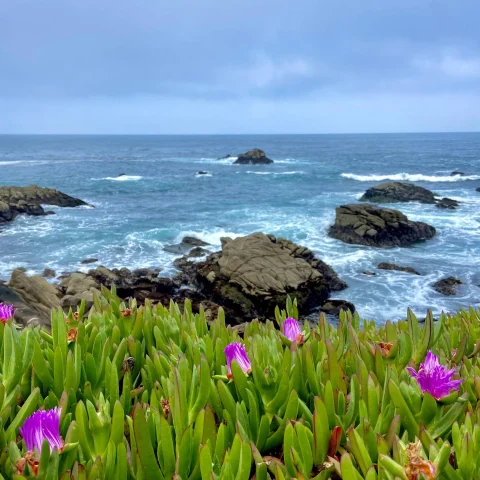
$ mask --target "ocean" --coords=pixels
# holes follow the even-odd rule
[[[47,267],[59,272],[91,269],[100,264],[110,267],[160,267],[163,275],[175,275],[172,262],[178,257],[163,250],[163,246],[179,242],[184,235],[192,235],[210,243],[212,252],[219,249],[221,236],[233,237],[260,231],[284,237],[310,248],[348,283],[349,288],[333,296],[353,302],[362,317],[381,322],[406,318],[407,306],[422,317],[430,307],[435,314],[480,304],[480,193],[474,190],[480,186],[480,133],[452,134],[160,136],[0,136],[0,185],[36,185],[55,188],[92,204],[95,208],[48,208],[58,214],[44,217],[20,217],[0,231],[0,279],[8,279],[14,267],[24,267],[28,274],[39,274]],[[451,211],[416,203],[389,205],[402,211],[411,219],[427,222],[438,230],[435,239],[406,248],[380,249],[344,244],[327,236],[327,227],[333,223],[336,206],[357,201],[367,188],[387,180],[410,181],[463,203],[457,210]],[[233,165],[233,159],[216,160],[220,157],[242,153],[253,148],[262,148],[275,164],[262,166]],[[457,296],[446,297],[433,290],[430,284],[450,274],[463,281]],[[376,265],[383,261],[414,267],[422,276],[394,271],[376,270]],[[79,262],[88,257],[97,257],[100,263],[86,266]],[[455,170],[464,172],[465,176],[449,176]],[[377,276],[365,276],[362,271],[375,271]],[[207,171],[208,175],[195,175],[199,171]]]

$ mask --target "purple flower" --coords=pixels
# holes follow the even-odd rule
[[[235,360],[239,365],[245,374],[249,374],[251,371],[251,364],[246,352],[244,345],[237,343],[231,343],[226,346],[224,351],[227,359],[228,377],[230,378],[232,377],[231,366],[232,361]]]
[[[304,338],[298,323],[296,319],[292,318],[287,318],[282,325],[282,328],[284,336],[291,341],[299,344],[303,342]]]
[[[455,369],[447,370],[444,366],[439,363],[438,358],[430,351],[428,351],[425,361],[420,366],[417,373],[411,366],[406,368],[417,381],[423,393],[428,392],[437,400],[450,394],[451,389],[458,390],[460,385],[464,380],[451,380],[451,377],[455,374]]]
[[[55,447],[60,451],[64,445],[59,432],[61,409],[59,408],[55,408],[51,410],[41,410],[37,411],[25,420],[22,428],[20,428],[20,432],[26,444],[27,451],[32,452],[36,449],[39,454],[41,452],[42,444],[45,439],[49,442],[51,452]]]
[[[15,312],[15,308],[11,305],[3,304],[5,303],[0,303],[0,322],[5,323],[12,318]]]

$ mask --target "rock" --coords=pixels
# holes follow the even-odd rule
[[[450,295],[456,295],[458,286],[464,283],[452,276],[439,280],[431,286],[438,292],[444,295],[452,296]]]
[[[186,236],[182,240],[179,244],[168,245],[163,248],[166,252],[177,254],[183,254],[185,253],[194,247],[200,246],[200,247],[209,245],[208,243],[194,237]]]
[[[431,204],[435,204],[435,195],[429,190],[410,183],[402,182],[389,182],[378,185],[367,190],[360,200],[376,203],[391,203],[416,201],[422,203]]]
[[[0,302],[1,302],[13,305],[16,309],[14,317],[15,324],[16,323],[23,326],[35,326],[40,325],[49,329],[50,327],[50,315],[46,316],[45,312],[40,312],[30,307],[21,296],[17,294],[14,290],[5,284],[0,283]]]
[[[38,313],[40,322],[47,323],[50,319],[51,309],[60,308],[59,292],[55,286],[50,284],[43,277],[37,276],[27,277],[21,270],[15,269],[12,273],[11,278],[8,285],[25,303],[30,308]]]
[[[87,292],[78,293],[74,295],[68,295],[64,296],[61,300],[61,304],[62,308],[67,309],[72,308],[74,311],[81,304],[82,300],[85,300],[85,311],[88,312],[92,307],[94,303],[94,295],[100,296],[100,291],[95,292],[93,291],[85,291]]]
[[[249,165],[257,165],[270,164],[274,161],[266,157],[265,152],[259,149],[254,149],[242,154],[240,154],[234,164]]]
[[[201,247],[194,247],[190,252],[179,258],[174,261],[174,266],[179,269],[184,269],[188,267],[188,265],[193,263],[190,259],[202,257],[206,255],[210,253],[210,252]]]
[[[457,201],[446,197],[437,201],[436,207],[438,208],[447,209],[453,209],[451,210],[457,209],[455,208],[461,204]]]
[[[210,173],[207,171],[200,171],[196,172],[196,175],[207,175]]]
[[[37,216],[43,216],[53,212],[46,212],[41,205],[54,205],[62,207],[75,207],[88,204],[83,201],[69,196],[57,190],[48,188],[42,188],[35,185],[31,185],[26,187],[0,187],[0,224],[10,222],[17,216],[23,214]]]
[[[96,258],[88,258],[83,260],[79,263],[84,264],[89,264],[93,263],[98,262],[98,259]]]
[[[338,317],[342,309],[345,311],[349,310],[353,314],[355,311],[355,306],[350,302],[343,300],[328,300],[325,304],[321,306],[320,311],[328,315],[333,315]]]
[[[480,192],[480,187],[477,187],[476,190],[478,192]]]
[[[463,176],[466,174],[463,172],[459,171],[455,171],[451,173],[451,176]]]
[[[390,263],[383,262],[379,264],[378,264],[377,268],[379,269],[386,270],[394,270],[409,273],[416,275],[421,275],[414,268],[410,267],[405,267]]]
[[[125,173],[121,173],[117,176],[119,177],[126,176],[126,174]]]
[[[261,233],[256,233],[243,237],[239,237],[224,243],[222,251],[211,255],[203,262],[191,263],[188,269],[183,271],[183,280],[193,284],[204,297],[224,307],[227,312],[227,317],[239,323],[255,318],[263,319],[273,317],[275,305],[283,305],[288,295],[297,299],[299,311],[307,312],[324,303],[329,297],[331,292],[344,289],[347,285],[340,279],[332,268],[314,256],[313,252],[290,241]]]
[[[374,272],[369,271],[365,271],[361,273],[364,275],[371,276],[375,276],[378,275]]]
[[[100,295],[100,286],[98,282],[93,278],[83,273],[79,272],[76,272],[61,280],[59,288],[66,295],[72,296],[86,292],[93,292]]]
[[[56,274],[56,273],[53,269],[47,268],[45,268],[42,275],[46,278],[54,278]]]
[[[436,232],[435,228],[425,223],[411,221],[403,214],[397,210],[382,208],[368,204],[350,204],[337,207],[336,212],[335,224],[330,227],[328,233],[331,237],[350,244],[356,244],[384,248],[410,245],[418,241],[432,238]]]

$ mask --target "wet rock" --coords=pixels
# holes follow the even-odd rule
[[[354,305],[350,302],[343,300],[329,300],[321,306],[320,311],[325,313],[327,315],[332,315],[338,317],[341,311],[349,311],[353,314],[356,310]]]
[[[454,210],[455,208],[461,204],[457,201],[446,197],[437,201],[436,206],[437,208],[448,209]]]
[[[451,176],[463,176],[466,174],[463,172],[459,171],[455,171],[451,173]]]
[[[183,270],[182,282],[188,282],[195,286],[200,294],[225,308],[227,312],[227,317],[239,323],[255,318],[264,319],[273,317],[275,305],[283,305],[288,295],[297,299],[299,311],[307,312],[326,302],[332,292],[346,288],[346,283],[339,279],[334,270],[315,256],[309,249],[284,239],[261,233],[255,233],[245,237],[241,237],[225,242],[220,252],[211,255],[203,262],[192,263],[187,270]]]
[[[83,205],[87,205],[87,203],[79,199],[67,195],[59,191],[54,189],[38,187],[37,185],[32,185],[25,187],[5,186],[0,188],[0,224],[9,222],[19,215],[23,215],[43,216],[53,212],[46,212],[41,205],[55,205],[61,207],[75,207]]]
[[[185,236],[179,244],[168,245],[163,248],[166,252],[177,254],[183,254],[195,247],[200,246],[198,247],[208,246],[209,244],[197,238],[189,236]]]
[[[272,159],[267,158],[265,152],[259,149],[254,149],[242,154],[240,154],[234,164],[245,165],[261,165],[274,163]]]
[[[383,262],[379,264],[378,264],[377,268],[383,270],[394,270],[408,273],[416,275],[420,275],[420,273],[413,268],[411,267],[405,267],[390,263]]]
[[[480,187],[477,187],[476,190],[478,192],[480,192]]]
[[[371,276],[375,276],[378,275],[374,272],[368,271],[363,271],[362,274],[364,275]]]
[[[435,228],[423,222],[410,221],[404,214],[397,210],[382,208],[368,204],[350,204],[337,207],[335,222],[329,229],[328,233],[331,237],[350,244],[357,244],[382,248],[411,245],[415,242],[432,238],[436,232]]]
[[[200,171],[196,172],[196,175],[207,175],[210,173],[207,171]]]
[[[42,275],[46,278],[53,278],[56,276],[56,272],[52,269],[48,268],[45,268]]]
[[[422,203],[431,204],[435,204],[435,195],[429,190],[410,183],[402,182],[389,182],[378,185],[367,190],[360,200],[369,202],[378,203],[414,202],[415,201]]]
[[[463,282],[456,278],[452,276],[445,278],[440,280],[433,284],[433,288],[438,292],[444,295],[451,296],[457,294],[457,290],[458,286],[463,284]]]
[[[98,262],[98,259],[96,258],[88,258],[83,260],[79,263],[84,264],[89,264],[93,263]]]

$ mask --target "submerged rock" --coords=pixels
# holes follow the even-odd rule
[[[240,154],[234,164],[251,165],[272,164],[274,160],[267,158],[265,152],[259,149],[254,149],[242,154]]]
[[[200,171],[196,172],[196,175],[209,175],[209,172],[207,171]]]
[[[359,200],[377,203],[392,203],[417,201],[421,203],[434,204],[435,202],[435,195],[429,190],[410,183],[402,182],[389,182],[378,185],[367,190]]]
[[[463,282],[452,276],[439,280],[431,286],[438,292],[444,295],[451,296],[457,294],[457,290],[458,286],[463,284]]]
[[[55,212],[46,212],[41,205],[55,205],[61,207],[75,207],[89,204],[81,200],[67,195],[55,189],[38,187],[37,185],[31,185],[26,187],[0,187],[0,224],[10,222],[17,216],[22,214],[36,216],[42,216]]]
[[[255,318],[263,319],[273,317],[275,305],[283,305],[288,295],[297,299],[299,310],[305,313],[325,303],[332,291],[340,291],[348,286],[337,275],[333,269],[315,256],[308,248],[297,245],[290,241],[261,233],[256,233],[234,239],[224,239],[221,252],[210,255],[205,261],[192,264],[184,273],[183,280],[194,284],[200,294],[225,308],[229,316],[238,323]]]
[[[455,210],[454,209],[461,204],[458,201],[445,197],[437,201],[436,206],[438,208]]]
[[[382,208],[368,204],[350,204],[337,207],[335,222],[329,229],[328,233],[331,237],[350,244],[356,244],[384,248],[410,245],[418,241],[432,238],[436,232],[435,228],[423,222],[410,221],[404,214],[397,210]]]
[[[79,263],[84,264],[89,264],[93,263],[98,262],[98,259],[96,258],[88,258],[83,260]]]
[[[451,173],[451,176],[463,176],[466,174],[463,172],[459,171],[455,171]]]
[[[416,275],[420,275],[420,273],[413,268],[411,267],[405,267],[390,263],[383,262],[379,264],[378,264],[377,268],[379,269],[386,270],[394,270],[409,273]]]
[[[480,187],[477,187],[476,190],[478,192],[480,192]]]

